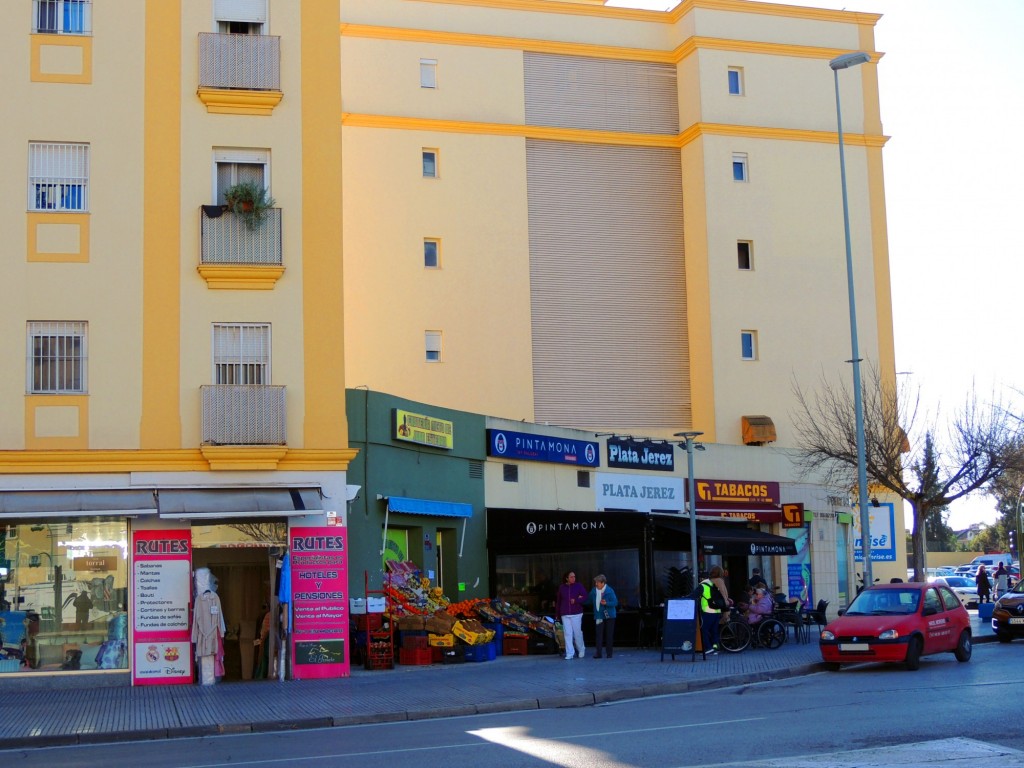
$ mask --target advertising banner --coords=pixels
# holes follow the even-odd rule
[[[599,443],[559,437],[505,430],[489,429],[487,433],[488,439],[488,455],[499,458],[525,460],[593,467],[599,466]]]
[[[132,560],[133,679],[133,685],[190,684],[193,679],[191,650],[190,606],[192,589],[191,580],[191,530],[132,531]]]
[[[610,437],[607,441],[607,463],[608,467],[643,470],[652,470],[674,472],[674,447],[671,443],[629,438]]]
[[[893,562],[897,560],[896,553],[895,518],[894,504],[889,503],[882,503],[879,507],[869,506],[870,559],[874,562]],[[860,514],[857,510],[853,516],[854,542],[854,550],[855,562],[863,562],[862,536],[860,524]]]
[[[347,560],[347,528],[333,527],[298,527],[290,529],[289,538],[291,578],[293,678],[300,679],[348,677],[350,673],[348,647],[349,614]]]
[[[646,475],[634,475],[622,473],[596,473],[596,483],[595,494],[597,507],[602,510],[609,509],[632,510],[647,512],[658,511],[680,512],[684,509],[683,484],[682,478],[671,478]]]
[[[399,409],[393,409],[393,439],[449,450],[454,448],[454,426],[452,421],[436,418]]]

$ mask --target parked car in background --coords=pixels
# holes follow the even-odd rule
[[[934,576],[950,576],[954,575],[955,568],[951,566],[941,566],[933,569],[929,568],[929,572],[935,570]]]
[[[1024,637],[1024,582],[1018,582],[1014,587],[998,599],[994,604],[991,625],[1000,643],[1009,643],[1014,637]]]
[[[950,652],[961,662],[969,661],[972,654],[972,639],[970,618],[959,597],[947,586],[939,584],[897,583],[871,586],[856,597],[842,616],[828,623],[820,634],[819,647],[823,660],[830,669],[839,669],[843,663],[884,662],[903,662],[909,670],[918,670],[922,656]]]
[[[979,556],[973,559],[971,563],[976,572],[979,566],[984,565],[989,572],[995,571],[1001,561],[1008,570],[1011,567],[1013,559],[1012,555],[1005,553],[993,553]]]
[[[970,608],[979,606],[979,597],[974,579],[969,579],[965,577],[949,576],[939,576],[932,579],[930,579],[931,583],[947,585],[958,596],[966,607]]]
[[[977,567],[973,566],[970,564],[964,564],[956,567],[954,571],[954,575],[963,577],[974,578],[977,573]]]

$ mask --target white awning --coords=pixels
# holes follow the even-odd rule
[[[157,493],[160,518],[183,519],[202,519],[280,517],[299,516],[323,511],[322,499],[320,488],[216,488],[162,489]]]
[[[139,489],[24,490],[0,491],[0,518],[48,518],[152,515],[157,513],[156,493],[154,488]]]

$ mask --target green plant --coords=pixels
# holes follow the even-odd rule
[[[262,185],[254,182],[242,182],[232,186],[225,191],[225,199],[228,210],[240,217],[247,228],[251,230],[255,229],[261,225],[266,217],[267,211],[275,206],[275,200],[270,196]]]

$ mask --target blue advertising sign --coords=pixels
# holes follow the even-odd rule
[[[500,458],[536,461],[592,467],[599,467],[599,443],[565,438],[504,430],[490,429],[486,431],[488,436],[488,455]]]
[[[872,562],[893,562],[897,560],[896,551],[895,513],[893,503],[882,503],[879,507],[869,506],[870,558]],[[863,562],[862,540],[860,528],[860,515],[858,511],[853,515],[854,541],[854,554],[856,562]]]

